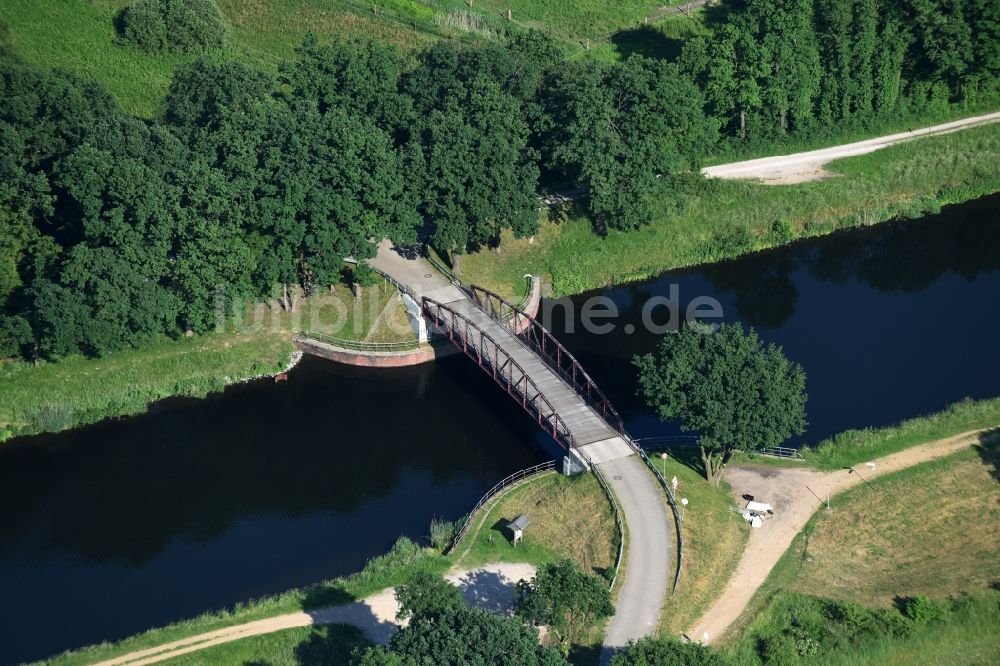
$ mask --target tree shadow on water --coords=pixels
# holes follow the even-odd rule
[[[712,283],[715,291],[733,293],[737,312],[748,324],[759,327],[780,327],[795,314],[799,293],[791,274],[799,267],[795,256],[788,251],[776,250],[771,252],[747,256],[734,261],[720,263],[704,268],[704,274]]]

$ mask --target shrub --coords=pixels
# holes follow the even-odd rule
[[[223,15],[213,0],[140,0],[126,9],[119,15],[118,28],[123,42],[131,44],[147,52],[176,51],[193,52],[222,47],[225,42],[226,28]]]
[[[430,525],[430,540],[435,549],[440,551],[444,551],[454,538],[458,528],[458,523],[441,519],[433,516]]]
[[[662,638],[646,637],[635,643],[631,643],[621,652],[612,657],[610,666],[672,666],[678,665],[691,666],[722,666],[726,663],[722,656],[706,647],[694,642],[683,643],[670,638]]]
[[[793,664],[798,661],[799,653],[795,642],[793,638],[785,634],[779,634],[762,640],[759,647],[760,656],[765,663],[774,666],[781,666],[789,664]]]
[[[923,595],[918,595],[903,600],[903,614],[917,625],[925,625],[941,619],[944,614],[944,610],[943,606]]]

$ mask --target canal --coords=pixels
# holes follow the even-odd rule
[[[62,433],[11,441],[0,446],[0,601],[0,664],[41,658],[71,647],[119,638],[184,617],[356,570],[402,535],[422,540],[432,517],[458,518],[501,476],[552,456],[553,450],[523,413],[474,365],[459,355],[431,365],[397,370],[360,370],[306,358],[284,383],[260,382],[231,388],[205,400],[170,400],[156,405],[148,414]],[[632,435],[643,437],[678,433],[676,424],[660,424],[636,397],[631,356],[653,350],[658,336],[645,330],[640,312],[648,298],[678,293],[682,305],[699,296],[713,296],[722,306],[725,320],[752,326],[806,368],[810,428],[797,442],[813,442],[847,428],[883,425],[941,408],[956,400],[1000,395],[1000,196],[993,196],[924,218],[846,232],[719,264],[669,273],[645,282],[603,290],[621,313],[611,333],[597,336],[582,330],[577,317],[590,293],[573,297],[575,332],[569,334],[565,308],[554,308],[548,322],[624,415]]]

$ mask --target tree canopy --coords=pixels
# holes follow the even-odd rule
[[[565,559],[558,562],[543,565],[531,581],[518,581],[516,588],[516,615],[537,625],[547,625],[558,634],[565,654],[579,632],[596,622],[611,616],[614,612],[610,592],[604,579],[582,573],[573,560]]]
[[[97,354],[214,326],[219,295],[237,302],[283,293],[306,294],[339,281],[365,279],[364,263],[383,236],[407,246],[421,238],[450,256],[457,271],[462,253],[499,245],[504,233],[531,237],[539,227],[539,189],[577,189],[598,234],[624,232],[670,215],[695,194],[701,158],[709,152],[778,149],[782,142],[936,117],[955,105],[987,107],[1000,101],[1000,3],[989,0],[745,0],[710,22],[707,35],[685,41],[676,62],[635,56],[613,64],[566,61],[552,36],[517,29],[496,40],[448,40],[407,56],[371,38],[338,39],[324,45],[311,35],[274,76],[215,53],[178,66],[156,119],[128,118],[104,88],[73,74],[30,66],[7,48],[0,49],[0,353],[34,358],[74,353]],[[212,51],[222,42],[225,24],[212,0],[139,0],[121,16],[120,28],[143,48]],[[356,271],[343,269],[347,255],[363,261]],[[294,295],[281,302],[294,309]]]
[[[540,646],[537,631],[515,618],[507,618],[482,609],[468,607],[455,586],[430,573],[414,576],[396,591],[401,605],[400,616],[410,619],[408,625],[394,634],[386,647],[369,648],[360,658],[361,666],[383,666],[387,664],[414,665],[432,664],[446,666],[509,664],[522,664],[526,666],[565,666],[566,662],[554,649]]]
[[[707,479],[717,485],[723,466],[734,450],[751,451],[777,446],[793,435],[804,432],[806,425],[805,374],[801,366],[788,360],[779,346],[762,342],[754,329],[744,330],[740,324],[724,324],[714,333],[699,325],[687,326],[663,336],[654,353],[637,356],[632,360],[639,372],[639,393],[663,421],[679,420],[682,430],[698,432]]]
[[[626,230],[648,224],[657,213],[678,202],[684,182],[697,172],[698,159],[714,139],[715,122],[704,115],[701,91],[676,65],[633,55],[624,62],[607,68],[594,65],[568,69],[554,77],[551,87],[544,94],[545,107],[552,125],[544,152],[550,156],[550,169],[562,169],[587,191],[590,212],[600,227]]]
[[[224,47],[227,29],[224,18],[214,0],[138,0],[135,4],[126,8],[120,14],[118,20],[121,41],[149,52],[172,51],[192,52]]]
[[[725,666],[727,662],[717,653],[705,646],[692,642],[683,643],[671,638],[646,637],[637,642],[630,643],[623,651],[612,657],[609,666]]]

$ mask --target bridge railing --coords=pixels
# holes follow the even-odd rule
[[[512,473],[500,481],[485,493],[465,518],[461,527],[456,532],[451,541],[443,553],[448,555],[455,550],[466,533],[480,509],[493,497],[506,488],[527,478],[556,469],[556,461],[552,460]]]
[[[682,514],[671,487],[663,475],[650,460],[643,447],[629,436],[624,426],[624,421],[605,396],[576,360],[551,333],[532,317],[490,290],[471,284],[467,292],[474,302],[495,321],[524,342],[544,360],[588,402],[608,425],[613,430],[636,452],[656,476],[666,495],[673,514],[678,542],[678,553],[672,593],[676,593],[682,575],[684,543]]]
[[[386,352],[407,351],[419,348],[420,342],[415,339],[407,341],[380,343],[344,339],[311,330],[304,330],[299,333],[301,338],[317,341],[353,351]]]
[[[683,567],[684,544],[683,527],[683,518],[671,486],[662,473],[652,462],[643,448],[625,434],[621,434],[623,437],[642,459],[651,470],[662,486],[666,495],[674,517],[678,544],[678,552],[676,570],[671,594],[675,594],[681,578]]]
[[[524,369],[486,332],[473,321],[446,305],[425,297],[421,300],[423,312],[439,332],[446,336],[457,346],[492,376],[494,380],[519,402],[524,409],[535,418],[539,425],[558,442],[568,449],[576,445],[566,423]]]
[[[609,585],[609,589],[613,590],[619,576],[620,570],[623,560],[626,537],[625,527],[625,523],[615,495],[600,469],[590,461],[588,456],[588,460],[591,464],[591,469],[601,488],[611,505],[619,538],[619,544],[614,565],[614,573]]]
[[[475,303],[494,320],[534,351],[583,398],[617,431],[624,431],[624,424],[621,417],[581,365],[547,329],[520,308],[489,289],[470,284],[469,294]]]

